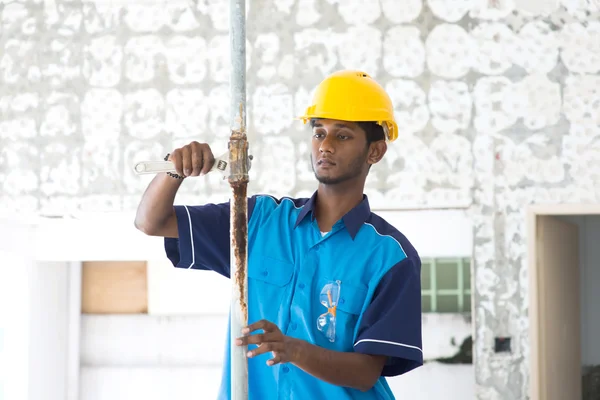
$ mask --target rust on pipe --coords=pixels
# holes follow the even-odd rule
[[[243,124],[240,130],[233,130],[229,141],[230,163],[230,171],[229,182],[233,192],[233,197],[231,207],[231,241],[233,262],[235,263],[235,276],[231,276],[238,291],[239,300],[242,313],[243,323],[247,324],[248,315],[247,310],[246,296],[247,290],[246,286],[247,280],[246,272],[247,270],[247,217],[248,212],[247,205],[247,185],[249,181],[248,169],[249,171],[248,142]],[[240,113],[243,113],[243,107],[240,107]]]
[[[247,186],[249,179],[248,173],[250,165],[250,160],[248,154],[248,144],[244,120],[244,103],[240,103],[239,114],[232,129],[229,144],[229,181],[233,194],[230,204],[230,234],[231,238],[230,275],[232,283],[231,292],[231,314],[230,318],[231,336],[231,400],[248,400],[248,365],[246,356],[247,346],[239,347],[234,345],[235,338],[240,336],[242,328],[248,325],[248,289],[247,285],[248,222]]]
[[[234,257],[237,265],[235,275],[233,278],[239,294],[239,299],[242,315],[242,321],[245,326],[248,322],[248,314],[247,305],[245,297],[247,280],[244,260],[247,259],[247,208],[246,197],[247,189],[246,185],[241,184],[237,184],[233,187],[234,205],[235,212],[231,215],[234,219],[233,224],[232,241]]]

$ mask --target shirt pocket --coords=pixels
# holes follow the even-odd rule
[[[360,315],[367,295],[368,289],[366,285],[359,285],[342,281],[340,287],[341,287],[339,300],[337,310],[354,315]]]
[[[281,328],[285,326],[288,315],[282,311],[287,308],[289,311],[289,306],[290,286],[294,272],[294,264],[286,261],[280,260],[267,256],[259,256],[255,264],[248,268],[249,312],[249,323],[256,322],[262,319],[265,319],[276,324]]]
[[[264,283],[280,287],[285,286],[290,283],[294,270],[294,264],[290,262],[280,260],[267,256],[259,256],[259,264],[255,267],[248,269],[248,277]]]
[[[353,348],[354,333],[368,294],[368,287],[363,284],[340,280],[340,289],[339,300],[336,309],[336,314],[335,341],[332,343],[326,343],[326,347],[341,351],[351,351]],[[319,287],[316,295],[319,296],[322,288],[328,283],[335,282],[337,279],[323,278],[319,280]],[[327,311],[325,307],[321,306],[320,313]]]

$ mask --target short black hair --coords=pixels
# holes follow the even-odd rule
[[[367,146],[374,142],[385,140],[385,135],[384,131],[383,126],[375,122],[357,122],[358,125],[365,131],[367,140]]]
[[[385,134],[384,130],[382,126],[375,122],[369,121],[360,121],[355,123],[366,133],[367,146],[374,142],[385,140]],[[314,128],[317,120],[318,119],[314,118],[310,120],[311,128]]]

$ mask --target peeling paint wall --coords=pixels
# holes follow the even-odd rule
[[[360,68],[373,75],[391,92],[403,136],[389,150],[383,162],[372,170],[367,189],[374,207],[468,207],[475,223],[474,236],[474,356],[478,399],[525,399],[529,388],[528,300],[525,205],[537,202],[599,202],[600,194],[600,5],[594,0],[531,1],[487,0],[342,0],[250,0],[248,7],[248,118],[253,162],[250,190],[282,195],[308,195],[316,187],[308,160],[308,140],[305,127],[293,119],[308,103],[312,88],[327,74],[339,68]],[[136,177],[131,170],[134,161],[162,158],[172,148],[196,139],[214,144],[216,153],[225,149],[229,131],[227,2],[218,0],[138,2],[0,1],[0,203],[3,212],[56,214],[134,209],[150,177]],[[229,197],[229,187],[216,175],[185,182],[177,202],[222,201]],[[512,336],[514,353],[504,357],[493,353],[493,336]]]

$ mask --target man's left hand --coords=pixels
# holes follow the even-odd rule
[[[272,366],[281,363],[293,362],[298,354],[299,340],[285,335],[281,331],[275,324],[266,320],[262,320],[250,325],[242,330],[243,337],[236,339],[236,345],[240,346],[252,344],[259,346],[258,348],[248,351],[247,356],[251,358],[269,352],[273,352],[273,358],[267,361],[267,365]],[[265,332],[252,335],[248,334],[261,329]]]

